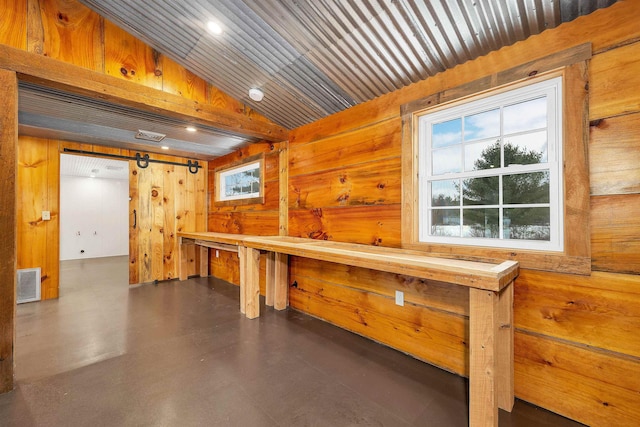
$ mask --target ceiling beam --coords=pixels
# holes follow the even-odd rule
[[[288,139],[288,130],[271,122],[257,121],[241,113],[236,113],[207,104],[203,104],[172,94],[90,70],[44,56],[0,44],[0,68],[16,72],[20,80],[30,82],[51,88],[141,110],[212,127],[233,133],[276,142]]]

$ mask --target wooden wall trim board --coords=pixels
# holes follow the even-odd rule
[[[18,124],[17,118],[18,104],[18,83],[16,74],[10,71],[0,70],[0,91],[3,105],[0,111],[0,237],[0,303],[0,394],[12,390],[14,386],[14,352],[15,330],[16,291],[16,276],[17,220],[16,203],[17,189],[16,185]]]
[[[278,178],[279,188],[279,226],[278,235],[284,236],[288,235],[288,226],[289,186],[289,144],[286,140],[280,143],[279,161],[278,165],[279,174]]]
[[[288,131],[276,124],[260,121],[255,121],[242,114],[236,114],[209,104],[203,104],[169,93],[87,69],[57,60],[0,44],[0,68],[17,72],[21,80],[67,92],[99,99],[105,101],[182,120],[186,120],[253,137],[273,141],[279,141],[287,138]]]

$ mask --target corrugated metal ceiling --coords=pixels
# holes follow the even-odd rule
[[[199,124],[195,133],[185,130],[191,123],[102,101],[60,91],[25,82],[19,82],[19,130],[21,134],[42,137],[84,142],[133,150],[162,152],[161,146],[169,147],[168,154],[205,159],[210,159],[227,154],[247,143],[256,140],[246,136],[234,134]],[[148,131],[167,135],[160,143],[137,140],[135,135],[140,130]]]
[[[177,2],[173,0],[79,0],[89,7],[235,98],[242,101],[280,125],[291,129],[400,88],[558,25],[612,4],[615,0],[328,0],[196,0]],[[257,103],[248,98],[248,90],[254,86],[265,91],[264,101]],[[208,20],[216,20],[224,30],[222,36],[214,36],[206,30]]]

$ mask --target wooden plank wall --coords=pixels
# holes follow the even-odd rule
[[[591,42],[594,54],[589,67],[591,230],[570,230],[590,234],[592,249],[592,275],[586,276],[523,269],[515,287],[515,390],[517,397],[593,426],[640,425],[640,267],[640,133],[640,25],[640,1],[620,1],[613,6],[439,74],[434,77],[292,131],[288,148],[288,235],[394,247],[400,246],[401,190],[400,105],[487,76],[583,43]],[[290,262],[291,306],[451,371],[467,375],[468,299],[465,290],[445,284],[418,280],[414,278],[292,257]],[[223,213],[210,214],[209,229],[217,231],[248,232],[252,218],[243,212],[234,215],[234,228],[226,226]],[[394,290],[405,291],[405,307],[394,305]],[[231,270],[221,265],[215,270],[221,277],[236,280]]]
[[[252,144],[225,156],[209,162],[208,203],[208,231],[243,234],[264,235],[277,235],[279,226],[279,210],[280,198],[279,185],[280,153],[282,149],[280,144],[262,142]],[[264,154],[264,203],[230,206],[216,206],[214,197],[216,189],[215,176],[216,168],[240,162],[244,159]],[[209,250],[210,273],[215,276],[234,284],[239,285],[239,263],[237,254],[225,251]],[[265,292],[265,276],[266,262],[265,257],[261,255],[260,264],[260,291],[263,296]]]
[[[0,0],[0,8],[3,12],[3,18],[0,22],[0,43],[56,59],[177,95],[250,117],[255,121],[264,122],[268,120],[186,70],[93,12],[75,0]],[[58,296],[58,201],[59,181],[58,150],[59,142],[21,137],[18,146],[19,162],[18,181],[21,189],[18,201],[20,212],[18,220],[18,268],[38,266],[43,268],[42,298],[54,298]],[[163,169],[167,176],[156,174],[157,179],[163,178],[163,209],[178,209],[177,228],[199,225],[200,229],[206,229],[206,178],[192,183],[190,177],[181,181],[177,174]],[[159,229],[171,228],[172,215],[166,215],[167,224],[155,224],[157,234],[162,234],[162,244],[158,236],[153,240],[155,250],[164,260],[154,266],[155,270],[149,273],[143,268],[131,272],[130,279],[135,284],[141,278],[153,280],[176,277],[171,234],[159,233]],[[41,210],[51,210],[52,221],[41,221]],[[130,253],[138,253],[137,241],[133,238],[130,243]],[[193,189],[181,195],[175,193],[182,187]],[[195,272],[195,253],[190,257]],[[178,202],[169,199],[165,204],[165,199],[178,196]],[[180,206],[180,200],[194,201],[185,204]],[[173,186],[165,186],[164,182],[174,182]],[[103,147],[104,152],[114,151]]]
[[[138,222],[136,231],[130,228],[130,284],[177,278],[177,231],[188,230],[201,231],[206,229],[206,189],[207,165],[195,175],[188,173],[186,168],[153,163],[146,169],[139,169],[134,161],[130,161],[130,213],[137,209]],[[99,146],[20,136],[18,142],[18,161],[17,184],[20,189],[17,196],[17,262],[18,268],[42,267],[41,287],[43,299],[57,298],[59,287],[59,187],[60,178],[59,154],[64,148],[130,156],[136,152]],[[188,159],[151,154],[151,158],[184,163]],[[189,274],[196,274],[195,251],[190,256]],[[43,221],[41,214],[43,210],[51,211],[51,221]],[[146,216],[141,206],[147,208]]]
[[[18,158],[17,184],[19,189],[17,197],[17,233],[18,237],[17,248],[17,261],[18,269],[41,267],[41,295],[42,299],[58,298],[59,280],[59,206],[60,170],[58,146],[57,141],[47,140],[30,137],[19,137],[18,144]],[[42,219],[42,210],[50,211],[52,219],[46,221]]]
[[[186,167],[154,163],[150,163],[147,168],[138,168],[136,161],[129,161],[129,177],[131,198],[130,205],[130,214],[135,208],[137,223],[135,228],[129,227],[130,246],[129,255],[130,260],[129,283],[134,284],[174,279],[178,277],[178,241],[175,233],[182,231],[206,231],[207,166],[206,161],[197,174],[191,174]],[[188,275],[195,275],[198,270],[195,246],[188,249]],[[149,154],[151,159],[182,163],[186,163],[187,159],[163,155]]]

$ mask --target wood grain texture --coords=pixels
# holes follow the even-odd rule
[[[593,120],[632,113],[640,111],[640,99],[636,91],[628,89],[640,87],[640,75],[637,71],[640,67],[640,41],[616,49],[612,49],[594,56],[590,65],[590,82],[589,119]]]
[[[589,87],[587,62],[579,62],[566,67],[563,71],[563,146],[564,224],[564,254],[569,257],[587,258],[591,256],[591,245],[588,233],[576,233],[575,230],[588,230],[590,219],[589,164],[588,150],[589,140],[587,87]]]
[[[289,145],[288,141],[283,141],[280,145],[279,162],[278,166],[279,204],[279,228],[278,235],[284,236],[288,235],[288,223],[289,189]]]
[[[635,194],[640,193],[640,139],[637,134],[640,127],[640,111],[633,114],[596,120],[590,128],[591,135],[590,140],[590,152],[589,159],[591,195],[598,196],[628,194]]]
[[[210,274],[216,277],[232,284],[239,285],[240,281],[239,274],[239,265],[238,252],[218,251],[218,257],[215,256],[215,250],[212,250],[213,254],[210,258]]]
[[[210,213],[208,217],[209,231],[239,234],[266,235],[272,235],[277,234],[278,224],[278,211],[254,211],[242,211],[240,212]]]
[[[129,165],[129,238],[129,285],[141,283],[140,278],[139,257],[138,246],[139,248],[138,235],[138,222],[139,196],[138,181],[139,169],[136,161],[130,160]]]
[[[467,375],[468,371],[467,352],[468,335],[467,318],[437,310],[432,310],[406,303],[404,307],[395,306],[393,298],[377,295],[351,288],[333,285],[324,281],[318,277],[301,277],[292,275],[289,282],[297,281],[297,286],[289,288],[290,303],[291,307],[318,317],[338,326],[411,354],[415,357],[458,374]]]
[[[322,271],[322,280],[330,284],[351,288],[389,298],[395,298],[395,290],[403,291],[405,302],[451,313],[468,316],[468,291],[462,287],[429,280],[418,279],[414,277],[350,266],[342,264],[330,263],[306,258],[290,257],[290,265],[291,283],[297,277],[306,277],[313,278],[318,276],[318,272]]]
[[[0,22],[0,44],[4,44],[13,47],[26,50],[27,44],[26,36],[27,18],[27,5],[26,1],[4,0],[0,0],[0,8],[3,12],[3,18]]]
[[[640,279],[636,276],[594,272],[590,277],[527,270],[523,270],[516,280],[515,293],[515,324],[518,329],[596,348],[640,358],[640,338],[636,332],[640,327]]]
[[[241,251],[241,256],[246,256],[244,263],[244,269],[242,266],[243,263],[241,258],[241,268],[243,268],[244,274],[244,289],[241,278],[241,294],[244,290],[245,306],[245,313],[248,319],[253,319],[259,317],[260,313],[260,305],[259,301],[260,291],[259,281],[260,273],[260,251],[256,249],[246,248],[243,255]]]
[[[400,204],[393,205],[336,207],[332,208],[317,208],[308,210],[298,209],[289,209],[289,235],[293,236],[324,240],[333,240],[352,243],[358,243],[394,247],[400,247]]]
[[[287,138],[288,133],[286,129],[267,121],[251,120],[244,112],[221,110],[210,104],[201,104],[176,95],[107,75],[43,56],[32,54],[0,44],[0,67],[19,72],[22,80],[36,83],[58,90],[89,97],[99,98],[108,102],[162,115],[172,118],[188,121],[259,138],[279,141]]]
[[[318,207],[325,208],[329,207],[346,206],[396,204],[400,197],[401,187],[400,179],[401,175],[398,158],[389,158],[382,160],[359,164],[354,166],[346,166],[338,170],[332,169],[309,174],[294,176],[289,181],[289,186],[292,192],[291,209],[312,209]]]
[[[27,31],[29,51],[95,71],[102,71],[104,67],[103,36],[102,18],[85,6],[75,1],[61,0],[26,0],[28,5],[28,24]]]
[[[157,89],[163,89],[162,56],[150,47],[107,20],[105,20],[104,29],[104,53],[105,57],[104,74],[123,79],[145,86]]]
[[[282,253],[290,255],[365,268],[370,268],[397,274],[404,274],[424,279],[454,284],[467,287],[499,291],[511,282],[518,274],[518,262],[508,261],[496,264],[430,257],[423,252],[349,243],[284,236],[259,236],[243,235],[241,246],[267,251]],[[210,233],[203,233],[203,241],[208,236],[215,239]]]
[[[44,210],[49,210],[51,220],[45,221],[46,227],[46,256],[44,260],[45,265],[46,277],[42,278],[43,293],[42,295],[43,299],[49,299],[58,298],[59,294],[60,260],[60,206],[59,202],[60,186],[60,160],[59,149],[57,141],[51,141],[47,146],[47,152],[48,164],[47,168],[46,207]]]
[[[469,324],[470,348],[470,372],[481,374],[469,377],[469,426],[498,426],[497,384],[495,378],[497,367],[496,341],[496,321],[494,308],[497,304],[497,295],[493,292],[476,289],[469,289],[470,313],[474,320]]]
[[[162,246],[163,252],[162,256],[163,270],[162,279],[169,280],[177,277],[177,242],[176,235],[177,229],[176,225],[175,186],[176,186],[175,173],[176,166],[170,165],[164,165],[163,170],[163,199],[162,203],[163,211],[163,230],[162,235],[163,239]]]
[[[557,413],[586,424],[594,426],[637,426],[640,422],[640,399],[638,395],[640,388],[640,376],[634,374],[640,371],[640,360],[597,350],[587,347],[573,345],[569,342],[553,340],[541,336],[515,332],[515,392],[519,398],[543,407],[552,408]]]
[[[41,268],[41,295],[43,299],[57,298],[59,285],[59,165],[57,142],[43,139],[28,137],[20,137],[18,143],[18,168],[17,179],[18,187],[24,189],[18,193],[16,202],[18,210],[17,233],[18,237],[17,246],[17,258],[18,268]],[[43,221],[42,216],[42,210],[49,210],[51,214],[51,221]]]
[[[315,141],[307,144],[299,144],[290,143],[289,150],[289,177],[305,174],[311,174],[332,169],[338,170],[348,165],[355,165],[391,157],[399,157],[401,152],[400,119],[387,121],[350,132]],[[333,116],[326,120],[333,121]]]
[[[14,388],[14,350],[15,332],[17,245],[17,203],[18,189],[17,185],[18,127],[17,113],[18,109],[18,82],[15,73],[0,69],[0,91],[3,95],[3,107],[0,113],[0,234],[2,238],[0,242],[0,393],[8,392]]]
[[[631,194],[629,195],[595,196],[591,201],[592,206],[591,218],[592,264],[593,270],[636,274],[640,274],[640,242],[637,237],[640,232],[640,194]]]
[[[209,94],[208,91],[209,85],[203,80],[165,56],[161,56],[161,62],[162,68],[157,70],[161,72],[162,90],[165,92],[175,94],[202,104],[207,103]],[[222,108],[229,109],[227,102],[216,105]]]

